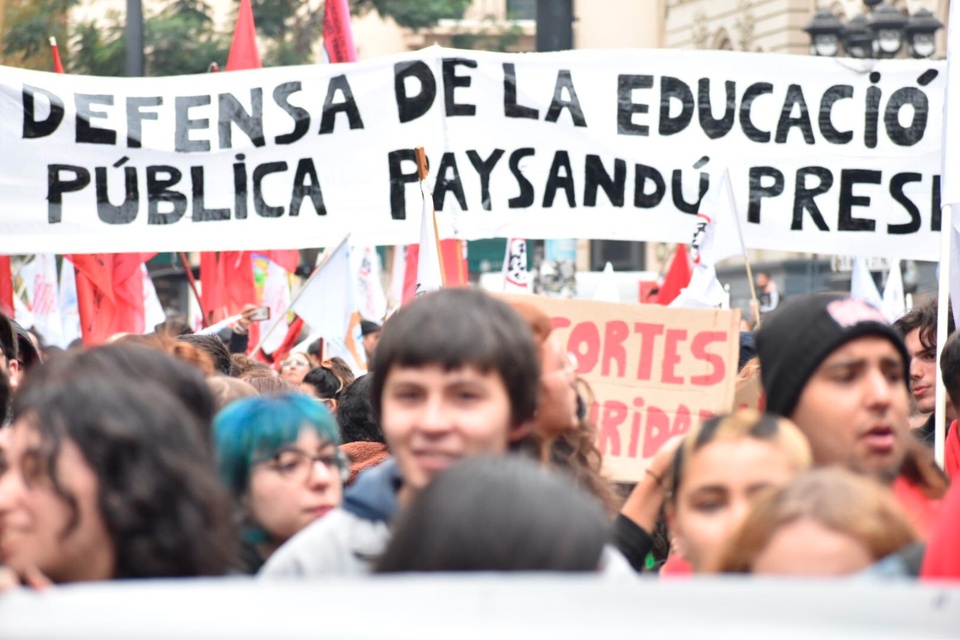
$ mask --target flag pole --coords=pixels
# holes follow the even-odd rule
[[[951,244],[953,240],[952,207],[949,203],[941,207],[940,275],[938,285],[938,319],[936,341],[936,362],[940,362],[941,354],[948,335],[948,326],[949,300],[951,273]],[[936,462],[942,469],[944,465],[945,443],[945,410],[947,396],[940,369],[937,365],[936,372],[934,438],[934,454]]]
[[[326,265],[330,258],[346,244],[349,240],[351,234],[347,234],[335,247],[332,251],[325,251],[320,262],[289,303],[288,309],[292,308],[308,286]],[[279,322],[274,322],[266,333],[261,336],[256,346],[251,353],[256,354],[262,347],[265,342],[278,326]]]
[[[736,206],[736,202],[733,192],[732,181],[729,176],[729,169],[724,169],[724,177],[729,183],[729,188],[728,192],[731,202],[732,207],[742,254],[744,260],[748,281],[752,304],[756,318],[755,328],[759,328],[761,323],[760,316],[760,306],[756,291],[751,265],[747,252],[740,223],[739,211]]]
[[[180,251],[178,254],[184,268],[189,285],[193,293],[200,311],[202,327],[205,328],[209,327],[206,314],[204,309],[202,303],[195,278],[185,252]]]
[[[428,169],[426,156],[424,147],[416,147],[414,151],[418,170],[418,176],[420,181],[422,198],[426,199],[426,192],[424,188],[424,182],[427,178],[428,174]],[[446,277],[443,256],[439,238],[439,233],[435,210],[432,201],[430,207],[432,214],[432,221],[434,229],[434,236],[436,240],[436,246],[441,278],[441,285],[446,286],[447,279]]]

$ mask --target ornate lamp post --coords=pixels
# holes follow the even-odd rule
[[[845,24],[827,8],[820,8],[804,29],[811,39],[811,55],[832,57],[842,55],[840,43],[846,55],[855,58],[893,58],[898,56],[906,43],[909,54],[916,58],[927,58],[933,55],[936,48],[935,33],[944,26],[929,10],[921,9],[910,17],[884,0],[863,0],[868,14],[860,14],[852,18]]]
[[[921,9],[908,19],[905,31],[912,57],[923,59],[932,56],[936,48],[936,32],[943,28],[943,24],[928,9]]]
[[[820,8],[812,20],[803,30],[811,37],[811,55],[831,57],[837,56],[839,52],[840,40],[844,27],[838,18],[828,8]]]

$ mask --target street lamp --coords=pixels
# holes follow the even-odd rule
[[[844,23],[827,8],[821,7],[804,29],[811,39],[810,51],[813,55],[830,57],[842,55],[840,43],[846,55],[855,58],[896,58],[907,43],[909,54],[916,58],[927,58],[933,55],[936,48],[935,33],[944,26],[929,10],[921,9],[911,16],[897,9],[885,0],[862,0],[868,14],[859,14]]]
[[[871,31],[866,15],[859,14],[848,21],[844,28],[843,35],[845,50],[850,57],[857,58],[870,58],[873,54],[873,32]]]
[[[906,16],[887,2],[883,2],[874,8],[868,20],[869,27],[875,36],[873,47],[875,57],[882,58],[893,58],[902,49],[904,40],[904,33],[908,20]]]
[[[843,31],[843,26],[839,19],[827,8],[821,8],[803,30],[811,37],[811,45],[810,50],[812,55],[830,57],[836,56],[839,51],[840,38]]]
[[[923,59],[932,56],[936,48],[935,37],[937,31],[943,28],[943,24],[927,9],[921,9],[908,19],[906,27],[906,37],[913,57]]]

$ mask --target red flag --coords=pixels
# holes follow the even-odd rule
[[[250,0],[241,0],[237,20],[226,67],[227,71],[262,68],[262,63],[256,42],[256,31],[252,8]]]
[[[225,317],[226,302],[222,285],[223,277],[218,252],[200,252],[201,305],[206,316],[203,320],[204,327]]]
[[[299,250],[272,250],[268,251],[257,252],[281,267],[291,273],[295,272],[300,262],[300,254]]]
[[[466,243],[462,240],[449,239],[440,241],[441,261],[443,265],[444,287],[462,287],[469,285],[468,274],[468,266],[466,252]]]
[[[266,354],[262,349],[257,352],[256,357],[269,364],[278,364],[286,357],[297,343],[304,326],[304,321],[297,315],[294,321],[290,324],[286,335],[280,346],[271,354]]]
[[[69,256],[76,271],[78,308],[84,345],[89,346],[100,344],[116,333],[144,333],[145,327],[143,284],[140,266],[156,254],[86,254]]]
[[[57,42],[55,37],[50,37],[49,40],[53,62],[55,72],[61,74],[65,73],[59,53]]]
[[[324,48],[328,61],[332,63],[354,62],[358,59],[350,25],[350,14],[347,0],[326,0],[324,10],[324,24],[323,28]]]
[[[460,287],[469,285],[468,274],[468,265],[464,249],[464,242],[456,239],[440,240],[440,256],[443,267],[444,287]],[[419,244],[406,245],[406,266],[404,271],[403,292],[402,304],[407,304],[415,297],[418,277]]]
[[[678,245],[672,261],[667,271],[659,292],[657,302],[662,305],[669,305],[689,283],[692,275],[689,255],[686,245]]]
[[[11,259],[10,256],[0,256],[0,312],[11,318],[15,317],[14,302],[14,291],[12,275]]]

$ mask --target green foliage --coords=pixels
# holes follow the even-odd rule
[[[67,11],[80,0],[6,0],[6,21],[3,50],[5,63],[44,70],[53,70],[47,39],[51,34],[58,37],[64,62],[69,72],[93,75],[118,76],[124,74],[125,61],[124,14],[112,11],[105,19],[77,24],[67,32]],[[159,12],[145,16],[146,73],[151,77],[205,72],[212,61],[225,65],[232,34],[232,25],[227,33],[215,32],[207,0],[167,0]],[[262,52],[266,66],[303,64],[312,62],[315,43],[322,37],[323,5],[313,0],[251,0],[259,34],[266,46]],[[349,0],[352,13],[374,10],[384,17],[392,17],[400,26],[416,29],[426,28],[445,18],[460,18],[472,0]],[[503,34],[494,34],[493,45]]]
[[[436,24],[439,19],[458,19],[462,17],[466,9],[471,4],[471,0],[351,0],[352,8],[358,12],[374,9],[383,17],[392,17],[398,25],[416,30]]]
[[[52,56],[49,46],[49,37],[54,35],[62,45],[67,39],[66,15],[69,9],[77,4],[79,0],[6,0],[3,45],[4,64],[49,71],[53,69]],[[61,49],[61,56],[65,58],[67,52]]]
[[[485,20],[483,24],[477,31],[458,33],[451,36],[451,45],[453,48],[505,52],[511,51],[519,42],[524,30],[516,24],[501,25],[492,20]]]

